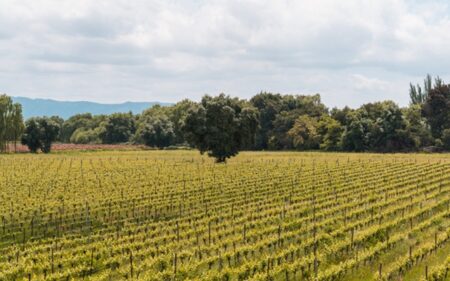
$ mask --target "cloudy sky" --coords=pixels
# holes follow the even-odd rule
[[[426,74],[439,75],[450,82],[450,9],[448,1],[364,0],[283,0],[221,1],[181,0],[177,1],[165,0],[42,0],[0,0],[0,91],[10,95],[68,100],[87,100],[112,103],[127,101],[158,101],[173,102],[186,98],[197,100],[205,93],[212,94],[224,93],[247,98],[261,91],[297,94],[320,93],[327,106],[357,106],[365,102],[387,99],[408,105],[408,82],[421,82]]]

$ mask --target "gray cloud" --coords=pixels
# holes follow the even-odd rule
[[[215,94],[221,92],[248,98],[262,90],[286,93],[321,93],[324,101],[330,106],[357,105],[369,101],[392,99],[403,105],[408,103],[408,83],[420,81],[427,72],[450,79],[450,32],[449,5],[443,0],[428,1],[388,0],[371,1],[359,0],[280,1],[194,0],[189,1],[63,0],[57,2],[48,0],[3,0],[0,11],[0,91],[15,95],[74,100],[78,99],[111,102],[130,100],[148,100],[177,101],[183,98],[199,99],[205,93]]]

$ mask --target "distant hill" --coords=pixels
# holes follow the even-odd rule
[[[164,106],[172,105],[170,103],[150,102],[128,102],[117,104],[107,104],[83,101],[60,101],[48,99],[34,99],[23,97],[12,97],[13,101],[22,104],[24,119],[37,116],[51,116],[56,115],[66,119],[76,114],[85,113],[92,113],[93,115],[104,114],[109,114],[119,112],[128,112],[139,113],[157,104]]]

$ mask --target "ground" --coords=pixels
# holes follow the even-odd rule
[[[450,154],[394,154],[299,153],[293,152],[245,152],[221,165],[195,151],[111,151],[83,152],[71,150],[48,155],[12,154],[0,155],[0,280],[269,280],[426,280],[450,280],[450,273],[445,275],[450,263]]]

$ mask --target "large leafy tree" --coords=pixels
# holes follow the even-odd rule
[[[423,89],[419,84],[415,85],[414,86],[411,82],[410,84],[410,89],[409,93],[410,97],[410,103],[414,105],[417,104],[423,104],[427,98],[428,94],[432,87],[432,80],[431,75],[427,74],[426,78],[424,80],[424,84]]]
[[[49,153],[51,150],[52,143],[57,140],[57,138],[59,134],[60,127],[58,123],[53,119],[49,118],[40,118],[39,117],[38,122],[40,129],[41,139],[42,145],[41,150],[45,153]]]
[[[347,151],[364,151],[369,148],[368,133],[372,124],[371,120],[363,116],[360,111],[357,111],[348,113],[347,120],[348,124],[345,128],[342,137],[342,148]]]
[[[415,145],[410,133],[407,129],[407,124],[404,119],[400,108],[392,101],[387,101],[379,103],[375,103],[375,107],[379,107],[380,111],[375,113],[376,114],[373,118],[374,126],[370,136],[371,138],[371,148],[377,151],[387,151],[387,152],[408,150],[413,149]]]
[[[42,146],[41,134],[40,129],[38,122],[36,118],[32,118],[28,120],[27,120],[25,125],[25,129],[24,133],[22,137],[22,144],[28,146],[28,149],[33,153],[37,153],[37,152]]]
[[[137,132],[138,137],[145,145],[154,147],[163,148],[171,145],[173,140],[175,136],[173,123],[169,119],[166,115],[156,115],[154,116],[146,116],[142,118],[144,120],[140,120],[140,123]]]
[[[421,105],[417,104],[411,104],[409,107],[402,109],[404,119],[406,123],[406,128],[410,133],[410,134],[415,146],[415,150],[421,147],[431,146],[434,145],[434,140],[431,134],[428,123],[421,113]]]
[[[260,128],[257,133],[255,149],[288,149],[292,148],[292,144],[287,136],[288,131],[292,128],[296,119],[302,115],[306,115],[317,118],[326,113],[327,109],[321,101],[320,95],[282,95],[262,92],[251,99],[250,101],[259,111],[259,118]]]
[[[80,144],[97,144],[101,143],[100,136],[101,131],[102,133],[102,128],[100,127],[95,128],[91,129],[91,128],[80,127],[71,134],[70,141],[71,143]]]
[[[11,120],[10,119],[11,125],[9,135],[9,140],[14,142],[14,151],[17,152],[17,141],[20,140],[21,136],[23,133],[24,129],[24,125],[22,113],[22,108],[21,104],[16,103],[12,105]]]
[[[184,137],[184,129],[183,131],[184,122],[189,110],[195,103],[187,99],[185,99],[177,103],[172,106],[164,106],[156,105],[144,111],[141,115],[137,116],[137,129],[135,141],[142,142],[142,138],[140,136],[143,126],[140,124],[143,123],[154,122],[151,120],[156,120],[158,119],[162,122],[167,123],[167,118],[170,123],[170,125],[173,136],[171,137],[170,144],[177,145],[186,145],[186,141]]]
[[[428,96],[425,102],[422,107],[422,113],[425,118],[430,126],[431,132],[434,138],[441,138],[444,129],[450,128],[450,85],[442,84],[436,86],[428,92]]]
[[[216,162],[224,162],[229,158],[236,155],[244,146],[249,145],[257,130],[258,118],[256,111],[249,105],[245,102],[236,98],[232,98],[221,93],[218,97],[204,96],[200,104],[193,106],[189,111],[185,120],[184,129],[188,142],[195,147],[199,149],[201,153],[207,152],[209,156],[216,158]]]
[[[107,115],[98,115],[94,116],[88,112],[83,114],[78,114],[73,116],[68,119],[63,123],[61,131],[60,136],[61,141],[65,142],[86,143],[95,142],[99,142],[99,134],[101,130],[101,124],[107,120]]]
[[[174,137],[173,142],[176,144],[181,144],[185,143],[183,128],[185,119],[188,113],[188,110],[195,104],[192,101],[185,99],[168,108],[170,108],[168,115],[169,120],[172,122],[173,127]]]
[[[16,143],[20,138],[23,131],[23,124],[22,109],[21,105],[17,103],[13,103],[12,99],[8,96],[3,94],[4,95],[0,95],[0,152],[4,152],[8,150],[8,143],[13,142],[16,148]]]
[[[120,143],[124,143],[129,141],[134,134],[136,130],[135,121],[134,116],[130,113],[115,113],[107,117],[106,122],[103,122],[102,129],[101,134],[100,132],[100,137],[103,143],[107,144]]]
[[[348,124],[345,128],[342,139],[342,145],[344,150],[355,151],[378,151],[383,152],[409,150],[414,149],[416,145],[410,131],[408,129],[408,124],[404,118],[401,110],[393,101],[385,101],[383,102],[369,103],[362,106],[356,111],[349,114]]]
[[[316,119],[307,115],[302,115],[296,119],[293,127],[288,131],[287,135],[292,139],[292,143],[294,148],[300,150],[305,150],[318,149],[320,144],[320,136],[318,132],[318,123]]]
[[[276,118],[283,108],[283,97],[279,94],[274,94],[265,92],[261,92],[250,99],[250,103],[259,110],[259,128],[257,131],[255,138],[255,149],[267,149],[269,146],[269,134],[274,128],[273,122]]]
[[[50,153],[52,144],[57,138],[59,133],[60,128],[59,124],[50,118],[44,117],[38,117],[27,120],[25,127],[25,131],[22,137],[22,144],[27,145],[31,152],[36,153],[39,149],[45,153]]]
[[[293,127],[295,123],[297,118],[299,117],[298,113],[290,111],[283,111],[277,115],[275,119],[272,123],[274,128],[269,132],[269,137],[268,148],[273,150],[288,149],[292,149],[293,147],[292,137],[288,133]]]
[[[340,122],[334,119],[327,115],[323,115],[319,120],[318,125],[318,133],[321,137],[320,148],[327,151],[336,151],[341,149],[341,139],[343,131],[343,127]]]

